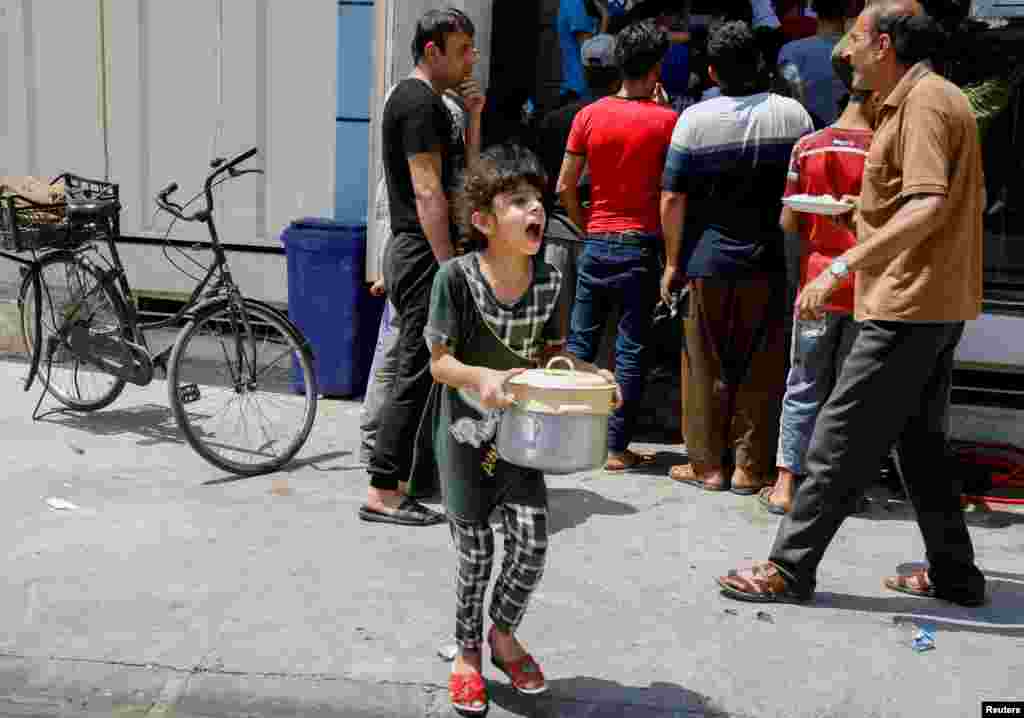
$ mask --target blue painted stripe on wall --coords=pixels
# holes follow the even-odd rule
[[[369,125],[364,123],[338,123],[336,131],[337,155],[335,204],[335,219],[352,223],[365,223],[367,218],[367,196]]]
[[[338,65],[337,69],[338,91],[337,116],[369,118],[370,82],[373,75],[373,14],[372,6],[339,6],[338,19]]]
[[[368,174],[370,89],[373,75],[372,62],[373,55],[374,19],[373,1],[343,0],[338,3],[338,55],[337,60],[336,163],[335,220],[363,224],[367,217],[367,188]]]

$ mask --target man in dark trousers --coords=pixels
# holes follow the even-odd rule
[[[397,346],[397,371],[391,395],[381,409],[376,444],[368,468],[371,478],[366,503],[358,510],[362,520],[407,525],[429,525],[443,523],[445,517],[402,493],[398,484],[411,479],[417,432],[432,383],[429,367],[430,354],[423,337],[432,283],[440,263],[454,256],[456,234],[448,204],[458,175],[467,162],[467,149],[461,130],[455,125],[440,95],[471,82],[470,76],[477,58],[472,20],[458,9],[430,10],[418,21],[412,48],[415,67],[409,77],[394,87],[383,112],[383,158],[390,209],[392,237],[385,253],[383,271],[387,293],[402,320]],[[479,138],[480,118],[485,99],[479,91],[462,93],[470,116],[468,136]],[[479,145],[470,140],[469,159],[479,151]]]
[[[749,601],[807,601],[814,595],[817,568],[834,535],[877,472],[880,461],[897,439],[906,483],[926,549],[927,568],[885,578],[886,589],[922,597],[934,597],[969,607],[985,603],[985,578],[978,568],[960,504],[962,481],[947,462],[946,436],[954,354],[966,321],[978,317],[982,304],[984,183],[978,127],[964,92],[934,72],[927,59],[935,54],[942,39],[934,20],[926,16],[913,17],[890,1],[870,5],[858,18],[843,53],[853,66],[853,86],[875,90],[880,100],[873,142],[868,155],[856,219],[858,242],[802,290],[796,305],[800,316],[818,316],[842,277],[855,272],[855,316],[861,327],[834,389],[817,420],[807,457],[808,477],[797,492],[791,512],[782,519],[769,560],[717,579],[726,596]]]

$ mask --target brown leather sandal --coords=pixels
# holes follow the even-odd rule
[[[752,602],[769,603],[773,602],[802,603],[810,601],[811,595],[801,595],[790,589],[784,577],[775,565],[769,562],[760,562],[747,569],[731,570],[728,575],[720,577],[716,580],[725,596],[738,600]]]
[[[741,468],[737,467],[733,473],[730,482],[730,491],[734,494],[744,496],[748,496],[757,494],[763,489],[770,486],[774,486],[776,478],[774,475],[766,475],[752,474]]]
[[[935,598],[968,607],[977,607],[985,604],[987,600],[983,589],[979,592],[965,592],[952,595],[948,592],[939,593],[931,581],[926,569],[920,568],[909,574],[891,576],[884,579],[883,584],[885,588],[902,593],[918,597],[929,598]]]
[[[680,483],[692,485],[707,491],[718,492],[722,492],[727,491],[729,487],[727,482],[724,477],[724,470],[719,479],[709,480],[700,476],[694,468],[693,464],[684,464],[671,467],[669,471],[669,478]],[[704,472],[708,474],[712,472]]]
[[[604,469],[609,472],[620,472],[646,465],[649,465],[655,462],[656,458],[655,454],[645,454],[637,453],[628,449],[616,456],[609,455],[606,462]]]
[[[890,576],[884,579],[883,584],[888,589],[915,596],[931,598],[935,597],[935,590],[928,577],[926,569],[917,569],[910,574]]]

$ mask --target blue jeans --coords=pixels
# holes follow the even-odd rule
[[[658,298],[660,274],[658,257],[659,239],[656,235],[630,235],[603,234],[588,236],[577,266],[577,286],[567,350],[585,362],[593,362],[597,356],[607,316],[618,305],[622,310],[615,347],[615,375],[622,392],[623,404],[609,419],[608,443],[610,452],[621,453],[628,447],[635,425],[637,408],[642,400],[646,381],[646,358],[653,313]]]
[[[801,321],[794,321],[791,349],[791,367],[788,374],[782,407],[777,458],[777,466],[799,476],[806,475],[805,459],[817,417],[835,385],[858,332],[858,325],[850,314],[827,312],[825,330],[819,337],[801,336]]]

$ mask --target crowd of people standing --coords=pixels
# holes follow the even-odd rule
[[[504,384],[519,372],[562,353],[618,386],[609,429],[606,471],[626,471],[653,458],[630,449],[637,409],[643,399],[653,312],[659,301],[673,308],[687,290],[682,369],[682,417],[690,462],[670,468],[670,479],[705,490],[754,495],[766,511],[784,515],[767,560],[717,578],[724,595],[748,601],[808,601],[814,594],[815,574],[830,541],[894,447],[925,543],[929,568],[884,579],[888,589],[974,606],[985,601],[985,579],[975,564],[954,475],[942,471],[954,351],[965,324],[981,311],[983,180],[978,124],[967,95],[933,68],[944,31],[916,0],[876,0],[853,17],[845,4],[818,0],[813,31],[783,44],[755,1],[746,19],[718,18],[707,35],[707,73],[720,92],[700,102],[679,101],[701,89],[692,81],[665,87],[666,59],[690,40],[683,12],[663,10],[656,18],[615,25],[635,7],[593,0],[599,14],[565,12],[563,105],[541,122],[534,152],[517,144],[480,148],[484,92],[470,77],[476,58],[473,21],[456,9],[429,11],[415,28],[413,73],[391,91],[383,112],[384,184],[390,233],[381,268],[389,308],[380,330],[387,370],[373,375],[362,422],[371,483],[359,516],[366,521],[416,526],[448,523],[457,557],[456,638],[459,648],[449,685],[451,702],[463,714],[483,713],[489,703],[481,676],[485,596],[495,551],[489,516],[497,510],[505,527],[505,557],[489,603],[492,627],[486,636],[492,662],[524,694],[544,692],[544,672],[515,635],[545,567],[548,499],[542,474],[504,463],[494,451],[495,426],[511,399]],[[555,211],[583,238],[579,252],[553,254],[543,232]],[[852,209],[834,216],[795,212],[782,199],[799,195],[829,196]],[[608,315],[619,313],[612,374],[593,365]],[[787,273],[787,234],[798,265],[794,303]],[[444,514],[417,501],[440,485]]]

